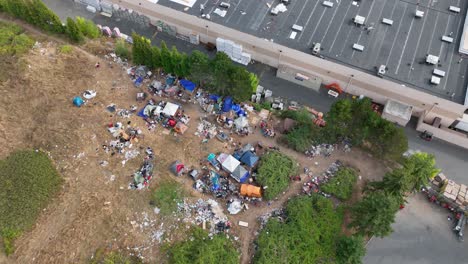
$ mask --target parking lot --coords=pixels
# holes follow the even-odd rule
[[[325,59],[332,60],[371,73],[376,73],[379,65],[386,65],[387,71],[384,77],[407,86],[411,86],[435,95],[461,103],[464,101],[467,82],[464,78],[467,72],[467,61],[457,53],[466,12],[467,2],[462,0],[363,0],[359,1],[345,0],[327,0],[333,3],[333,7],[326,7],[321,0],[291,0],[286,11],[275,16],[270,14],[272,8],[279,4],[279,0],[198,0],[187,12],[197,16],[201,15],[200,4],[205,5],[204,13],[210,14],[212,21],[237,29],[250,34],[306,52],[310,53],[313,43],[321,43],[321,54]],[[438,85],[430,84],[432,71],[436,68],[445,72]],[[225,17],[221,17],[213,12],[222,1],[230,4]],[[161,0],[157,3],[182,11],[185,6],[166,0]],[[425,58],[428,53],[439,57],[439,62],[435,65],[425,64]],[[294,40],[290,38],[293,24],[302,26],[303,30],[297,34]],[[364,25],[359,26],[351,21],[357,15],[365,17]],[[456,6],[461,9],[461,13],[449,12],[449,6]],[[442,42],[443,35],[453,37],[453,43]],[[363,51],[353,50],[354,43],[364,46]],[[383,17],[393,21],[392,25],[382,23]],[[422,17],[416,18],[416,9],[425,13]]]

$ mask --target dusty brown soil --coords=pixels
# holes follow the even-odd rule
[[[119,121],[125,124],[129,121],[143,130],[144,137],[134,148],[151,146],[155,151],[156,157],[155,176],[149,185],[153,189],[161,180],[172,178],[182,183],[194,198],[204,196],[192,190],[192,181],[186,177],[175,178],[168,171],[169,164],[178,158],[188,166],[198,166],[198,161],[209,153],[223,150],[223,144],[213,139],[207,144],[201,144],[201,139],[194,135],[198,118],[201,114],[198,105],[184,104],[184,109],[192,118],[189,130],[182,136],[166,135],[159,126],[154,133],[147,130],[142,119],[136,116],[126,119],[107,112],[104,107],[112,103],[127,109],[134,103],[137,91],[123,70],[115,65],[111,68],[103,59],[79,49],[70,54],[57,53],[59,39],[50,39],[41,43],[42,47],[33,50],[23,58],[19,70],[11,74],[10,79],[0,85],[0,159],[19,148],[40,148],[49,152],[65,180],[62,192],[41,214],[35,226],[16,241],[17,249],[11,257],[7,258],[0,254],[0,263],[84,263],[97,248],[120,249],[130,248],[147,243],[149,238],[131,227],[130,221],[143,212],[152,212],[149,202],[150,190],[135,191],[127,189],[131,174],[140,167],[142,155],[121,166],[122,157],[103,152],[102,146],[112,138],[105,128],[107,124]],[[269,205],[265,204],[250,209],[230,218],[234,224],[233,233],[239,237],[242,255],[241,263],[248,263],[253,253],[252,246],[258,228],[257,217],[281,206],[291,197],[300,194],[302,182],[294,182],[288,190]],[[386,169],[380,163],[358,149],[346,154],[337,150],[331,157],[310,159],[291,150],[281,147],[282,151],[295,158],[300,164],[301,168],[307,166],[315,173],[320,173],[333,161],[340,159],[359,169],[363,179],[379,179]],[[72,98],[83,93],[87,89],[97,90],[97,96],[81,108],[73,107]],[[263,138],[258,131],[249,137],[238,139],[244,142],[263,142],[270,145],[276,144],[275,140]],[[158,245],[145,252],[145,260],[156,261],[162,257]],[[249,222],[249,228],[236,227],[239,220]],[[104,160],[110,163],[105,167],[98,164]],[[93,66],[99,61],[102,66],[97,69]],[[115,181],[110,181],[111,175],[115,175]],[[35,34],[41,33],[27,27]],[[358,199],[358,191],[353,199]]]

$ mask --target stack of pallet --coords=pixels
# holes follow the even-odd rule
[[[216,41],[216,47],[219,52],[223,52],[227,54],[231,59],[232,60],[236,62],[244,65],[248,65],[251,60],[251,55],[248,53],[243,52],[243,50],[242,45],[236,43],[230,40],[223,39],[221,38],[217,38]]]
[[[439,173],[437,176],[436,175],[432,181],[432,184],[437,187],[440,188],[447,180],[446,176],[442,173]]]
[[[458,193],[460,189],[460,185],[456,184],[454,181],[450,180],[448,180],[444,191],[443,196],[449,200],[454,201],[456,200]]]
[[[462,184],[460,185],[460,189],[456,199],[455,202],[457,204],[460,206],[464,206],[468,205],[467,187],[466,185]]]

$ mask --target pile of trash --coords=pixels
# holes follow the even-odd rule
[[[209,229],[210,237],[214,234],[228,232],[231,226],[231,224],[228,220],[221,207],[215,200],[211,199],[206,200],[200,199],[194,204],[184,201],[178,204],[178,212],[184,215],[182,221],[186,223],[190,223],[194,225],[201,225],[203,229]]]
[[[266,225],[269,219],[273,217],[278,219],[278,221],[283,222],[285,221],[287,217],[285,208],[279,208],[258,217],[258,220],[260,224],[260,230],[264,228]]]
[[[237,194],[238,192],[238,187],[227,178],[221,176],[211,169],[209,172],[195,180],[193,187],[198,191],[204,193],[209,193],[213,194],[217,198],[225,198],[230,195]]]
[[[305,155],[309,157],[315,157],[321,155],[322,155],[325,157],[329,157],[335,149],[335,145],[329,144],[321,144],[317,145],[312,145],[309,149],[304,152]]]
[[[132,178],[133,178],[132,182],[129,185],[129,189],[136,189],[140,190],[149,185],[149,182],[152,178],[153,174],[154,166],[152,158],[146,157],[143,164],[139,170],[133,174]]]
[[[127,59],[123,59],[118,56],[114,53],[110,53],[106,55],[104,55],[104,59],[111,60],[116,63],[123,66],[124,67],[128,67],[128,64]]]
[[[202,119],[201,118],[197,128],[197,132],[195,132],[195,135],[206,139],[210,139],[214,138],[217,134],[217,129],[216,125],[209,122],[205,120]]]

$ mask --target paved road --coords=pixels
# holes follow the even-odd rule
[[[200,3],[205,6],[204,12],[210,14],[212,21],[301,51],[308,52],[315,41],[322,44],[321,54],[328,59],[368,72],[375,73],[375,66],[385,65],[388,67],[387,78],[444,98],[462,102],[465,95],[467,80],[463,77],[467,72],[467,62],[457,63],[461,56],[457,53],[468,1],[458,0],[362,0],[358,1],[344,0],[331,0],[333,7],[325,7],[322,0],[291,0],[291,4],[287,6],[287,11],[276,16],[271,15],[269,5],[276,6],[279,1],[263,0],[250,1],[246,0],[222,0],[231,5],[225,17],[220,17],[212,12],[219,7],[220,0],[197,0],[191,9],[184,11],[185,6],[169,0],[158,0],[159,4],[196,16],[201,16]],[[430,85],[429,80],[435,67],[422,63],[426,54],[432,54],[440,57],[440,64],[435,66],[448,74],[439,85]],[[294,39],[290,38],[293,24],[301,25],[303,29]],[[351,20],[357,15],[365,17],[365,26],[356,26]],[[451,44],[441,41],[442,35],[451,35],[455,41]],[[448,11],[449,5],[458,6],[463,11],[459,14]],[[363,52],[356,51],[351,48],[356,43],[365,47]],[[382,24],[383,17],[392,20],[394,25]],[[421,19],[415,17],[416,10],[424,11],[424,15]],[[368,33],[365,29],[366,25],[374,28]]]
[[[418,194],[409,200],[411,201],[406,208],[399,212],[396,218],[396,222],[393,226],[394,231],[390,236],[383,239],[375,238],[368,244],[366,257],[364,259],[364,264],[415,264],[468,263],[468,251],[466,250],[468,242],[458,242],[454,234],[451,229],[454,224],[453,220],[448,222],[447,218],[448,214],[447,210],[428,202],[422,194]]]
[[[63,19],[71,14],[92,19],[99,24],[119,27],[121,31],[128,34],[134,31],[146,36],[151,39],[153,44],[159,44],[163,39],[170,46],[175,45],[181,51],[189,53],[195,49],[202,51],[207,52],[203,47],[194,45],[174,38],[163,33],[155,33],[154,29],[146,27],[134,22],[123,19],[108,18],[100,15],[93,14],[85,10],[83,6],[72,1],[43,0],[50,7]],[[423,151],[435,154],[437,159],[437,164],[446,174],[450,178],[460,183],[468,184],[468,158],[467,151],[456,146],[437,140],[431,142],[427,142],[420,139],[414,128],[416,122],[412,122],[405,130],[408,136],[410,149]],[[275,77],[276,69],[262,64],[256,63],[248,66],[248,69],[258,74],[260,78],[260,84],[266,88],[272,90],[274,96],[279,96],[293,100],[303,104],[309,105],[321,111],[326,112],[334,100],[326,95],[325,91],[318,93],[307,88]],[[208,55],[213,56],[212,52]]]

